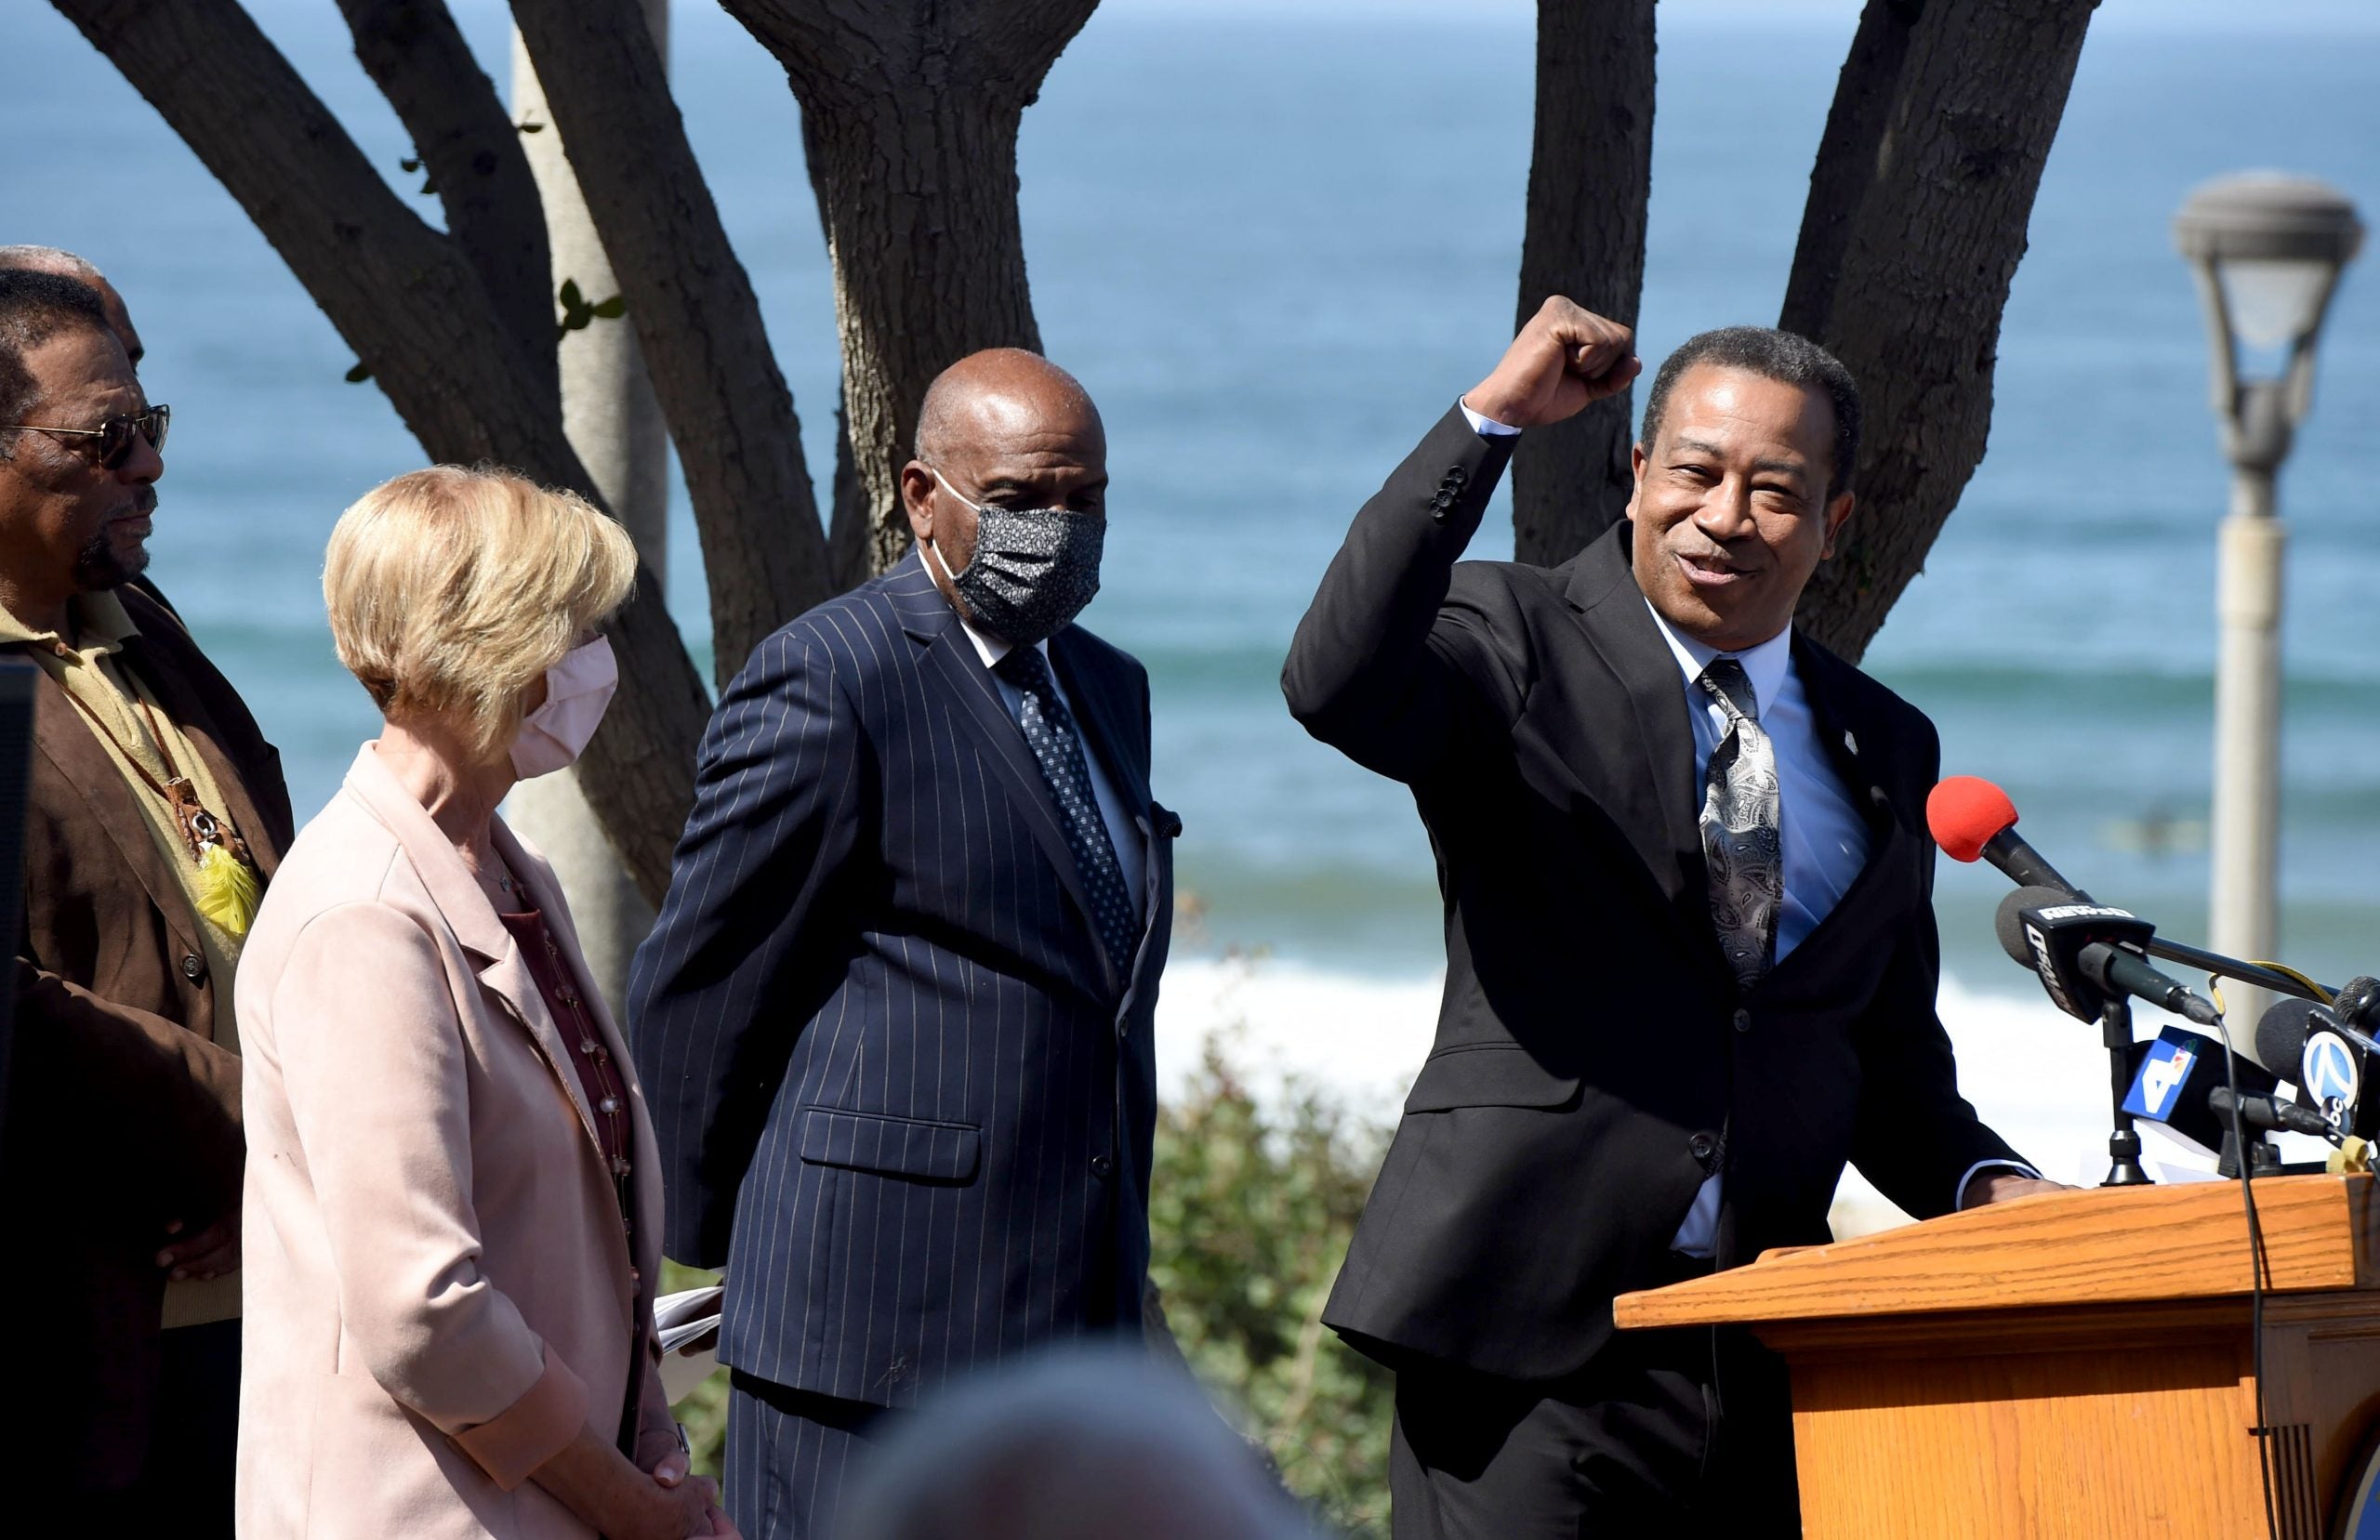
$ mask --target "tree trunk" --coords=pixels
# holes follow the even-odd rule
[[[703,549],[720,683],[733,677],[760,641],[789,619],[837,592],[790,391],[769,347],[756,295],[724,230],[668,89],[663,61],[636,0],[514,0],[514,16],[615,270],[686,475]]]
[[[840,588],[848,589],[865,581],[876,573],[873,506],[868,490],[860,476],[853,447],[848,407],[840,397],[836,406],[837,436],[835,467],[829,499],[828,556]],[[821,153],[814,128],[816,114],[806,112],[800,113],[805,169],[809,171],[821,232],[828,230],[831,218],[823,180],[816,171]]]
[[[875,571],[869,494],[859,477],[846,410],[837,403],[837,454],[832,493],[828,544],[830,562],[840,586],[848,589],[866,580]]]
[[[238,202],[367,366],[429,455],[439,462],[496,462],[601,499],[565,437],[553,390],[538,388],[475,271],[451,242],[406,209],[245,11],[231,0],[182,0],[165,7],[137,0],[54,0],[57,6],[157,110]],[[708,714],[708,700],[665,609],[660,586],[646,574],[610,632],[622,666],[619,695],[584,760],[583,785],[641,889],[656,902],[666,888],[673,848],[692,803],[693,757]]]
[[[908,458],[923,393],[936,374],[962,356],[988,347],[1039,348],[1027,284],[1017,202],[1016,138],[1020,121],[1051,65],[1088,18],[1097,0],[912,0],[859,7],[834,0],[724,0],[725,6],[782,61],[804,112],[804,135],[835,274],[846,420],[858,478],[867,495],[866,569],[880,572],[906,553],[911,537],[898,500],[898,469]]]
[[[1540,0],[1535,127],[1517,313],[1524,325],[1550,295],[1564,294],[1598,314],[1634,325],[1643,279],[1655,91],[1654,0]],[[1632,392],[1624,391],[1591,406],[1569,421],[1525,434],[1514,459],[1515,551],[1520,560],[1551,565],[1567,559],[1621,517],[1631,491]]]
[[[554,283],[537,191],[517,129],[442,0],[339,0],[361,62],[414,138],[419,164],[445,210],[449,234],[475,271],[534,377],[549,391],[557,390]]]
[[[1873,179],[1885,132],[1898,101],[1898,89],[1912,31],[1925,0],[1868,0],[1844,66],[1818,149],[1778,327],[1813,340],[1826,335],[1853,223]]]
[[[2096,0],[1936,0],[1911,29],[1881,134],[1851,130],[1874,109],[1856,101],[1888,66],[1892,49],[1855,50],[1847,62],[1804,224],[1802,252],[1815,267],[1839,248],[1841,268],[1822,303],[1823,275],[1795,270],[1793,315],[1826,317],[1818,336],[1860,380],[1867,421],[1857,482],[1858,510],[1801,600],[1798,619],[1813,637],[1857,660],[1922,563],[1987,447],[1997,336],[2010,283],[2026,246],[2026,227]],[[1818,229],[1850,209],[1840,243]]]
[[[867,570],[882,572],[907,550],[911,535],[899,504],[898,470],[909,456],[924,390],[940,370],[970,353],[995,346],[1040,349],[1024,262],[1013,161],[1020,110],[983,99],[919,99],[811,105],[820,123],[815,170],[827,203],[848,429],[868,507]]]

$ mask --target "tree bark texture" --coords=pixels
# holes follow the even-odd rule
[[[444,209],[450,236],[478,274],[490,301],[536,380],[548,390],[557,390],[554,283],[537,190],[516,128],[494,86],[471,53],[443,0],[338,0],[355,44],[356,56],[415,140],[416,155]]]
[[[1926,0],[1868,0],[1842,71],[1818,150],[1778,327],[1814,340],[1827,333],[1845,250],[1858,211],[1874,177],[1881,146],[1896,108],[1911,35]]]
[[[1643,280],[1655,92],[1654,0],[1541,0],[1539,7],[1535,129],[1520,276],[1518,319],[1524,324],[1551,295],[1566,295],[1599,315],[1634,325]],[[1552,565],[1567,559],[1622,516],[1631,491],[1632,390],[1595,402],[1569,421],[1526,434],[1514,457],[1515,552],[1522,561]]]
[[[554,391],[539,388],[498,317],[477,273],[451,242],[406,208],[235,0],[54,0],[57,6],[157,110],[237,201],[368,367],[429,456],[442,462],[508,464],[542,481],[601,497],[565,438]],[[692,802],[693,757],[709,711],[707,695],[649,574],[641,574],[636,594],[610,629],[622,668],[619,694],[583,761],[582,785],[641,889],[655,902],[666,889],[672,850]]]
[[[720,683],[733,677],[760,640],[787,621],[837,593],[792,396],[769,346],[757,296],[731,244],[668,89],[664,62],[636,0],[517,0],[512,8],[572,166],[616,275],[684,471],[702,544]]]
[[[837,452],[829,500],[828,557],[840,587],[848,588],[865,581],[876,571],[873,507],[868,489],[861,478],[853,448],[848,408],[840,398],[836,403]],[[830,216],[824,183],[816,169],[820,154],[814,129],[814,114],[801,112],[803,149],[822,233],[829,227]]]
[[[908,458],[923,392],[939,371],[971,352],[997,346],[1039,349],[1024,258],[1017,199],[1016,140],[1019,123],[1051,66],[1095,7],[1096,0],[724,0],[725,7],[779,59],[801,104],[811,170],[821,204],[835,280],[848,428],[860,483],[867,494],[866,570],[883,571],[906,552],[911,537],[898,500],[898,469]]]
[[[1862,387],[1866,423],[1857,482],[1858,509],[1800,601],[1799,621],[1813,637],[1856,661],[1922,564],[1987,447],[1998,332],[2011,281],[2025,249],[2030,215],[2096,0],[1934,0],[1911,30],[1884,129],[1869,151],[1860,134],[1829,135],[1812,190],[1827,190],[1832,206],[1805,213],[1803,248],[1819,261],[1834,243],[1809,226],[1852,208],[1830,300],[1819,306],[1797,272],[1797,313],[1824,313],[1818,337],[1849,367]],[[1851,122],[1871,108],[1840,106],[1843,95],[1869,91],[1890,49],[1863,57],[1856,47],[1838,89],[1838,118]]]
[[[859,477],[846,410],[837,403],[837,454],[832,490],[828,543],[831,566],[841,587],[848,588],[866,581],[875,570],[868,491]]]

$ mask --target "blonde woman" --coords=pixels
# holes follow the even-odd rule
[[[495,816],[513,783],[570,764],[596,729],[617,677],[600,626],[628,593],[635,558],[624,532],[583,501],[499,472],[441,467],[403,476],[369,493],[339,520],[327,552],[324,586],[336,649],[386,717],[332,801],[292,846],[253,928],[238,984],[249,1154],[244,1210],[247,1269],[237,1507],[243,1536],[661,1537],[732,1533],[709,1482],[692,1479],[660,1385],[651,1317],[663,1202],[646,1111],[621,1035],[594,992],[553,872]]]

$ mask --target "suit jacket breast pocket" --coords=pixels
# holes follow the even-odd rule
[[[980,1162],[981,1133],[977,1126],[812,1106],[803,1109],[798,1153],[804,1162],[957,1186],[973,1180]]]
[[[1423,1065],[1403,1107],[1407,1113],[1447,1111],[1459,1108],[1493,1106],[1554,1109],[1570,1104],[1578,1096],[1580,1077],[1553,1073],[1518,1045],[1486,1045],[1448,1049],[1433,1055]]]

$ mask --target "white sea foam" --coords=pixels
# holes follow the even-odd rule
[[[1267,1099],[1293,1084],[1323,1092],[1365,1121],[1393,1124],[1409,1082],[1430,1047],[1441,987],[1440,978],[1387,980],[1316,970],[1290,961],[1242,959],[1177,961],[1166,973],[1157,1017],[1158,1068],[1164,1094],[1177,1094],[1196,1068],[1209,1036],[1221,1033],[1227,1060]],[[1956,1049],[1961,1088],[1986,1122],[2055,1180],[2094,1185],[2106,1174],[2109,1119],[2108,1060],[2096,1028],[2062,1015],[2042,996],[1980,992],[1946,976],[1937,1007]],[[1855,1171],[1846,1174],[1834,1211],[1837,1233],[1854,1233],[1904,1221],[1904,1217]],[[2205,1163],[2148,1129],[2148,1165],[2160,1181],[2202,1178]],[[2144,1036],[2175,1020],[2143,1007],[2135,1025]]]

